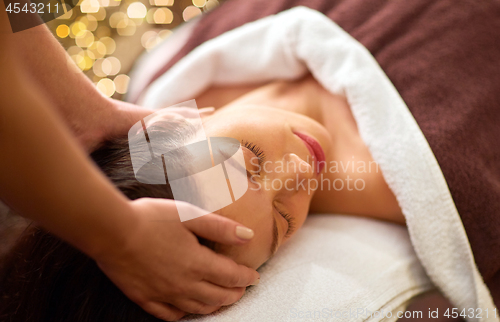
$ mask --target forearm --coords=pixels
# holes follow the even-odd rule
[[[86,124],[94,124],[103,113],[107,113],[112,106],[109,100],[100,93],[93,84],[82,72],[78,72],[78,67],[71,61],[63,48],[53,36],[46,26],[44,23],[36,27],[12,34],[13,49],[26,70],[51,101],[52,105],[58,110],[74,132],[79,136],[86,132],[85,124],[78,122],[81,118],[91,121]]]
[[[15,53],[22,61],[24,66],[32,79],[38,84],[69,127],[82,146],[88,151],[92,151],[104,140],[108,137],[121,134],[125,135],[130,127],[137,121],[152,112],[134,105],[107,98],[101,94],[94,85],[78,68],[69,57],[64,50],[45,25],[41,25],[36,27],[16,33],[12,36]]]
[[[79,147],[57,114],[51,109],[41,93],[19,70],[12,66],[12,60],[2,55],[1,59],[2,73],[0,77],[0,170],[0,198],[20,214],[37,222],[47,229],[93,257],[107,249],[124,245],[127,234],[136,226],[136,220],[125,197],[108,182]]]

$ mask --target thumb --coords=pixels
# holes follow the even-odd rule
[[[246,227],[228,218],[215,214],[209,214],[187,221],[183,222],[186,228],[193,232],[197,236],[219,243],[227,245],[240,245],[244,244],[253,238],[254,234],[253,230]]]

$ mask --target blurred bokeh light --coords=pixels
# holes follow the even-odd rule
[[[128,73],[135,59],[144,50],[149,51],[171,35],[173,29],[182,23],[198,16],[217,7],[223,0],[73,0],[75,6],[72,10],[69,6],[64,8],[66,13],[49,22],[48,26],[67,51],[69,58],[75,64],[67,64],[72,72],[82,72],[91,79],[99,90],[105,95],[109,97],[119,98],[127,92],[129,81]]]

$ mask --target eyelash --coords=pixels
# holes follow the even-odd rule
[[[285,238],[288,238],[293,232],[295,228],[295,222],[293,218],[290,214],[285,213],[281,211],[277,210],[280,214],[281,216],[287,220],[288,224],[288,229],[285,235]]]
[[[266,156],[263,150],[255,144],[251,142],[241,140],[241,144],[249,150],[253,152],[257,157],[258,159],[259,165],[261,168],[264,161]],[[260,175],[260,170],[259,173]]]
[[[265,160],[265,154],[263,150],[254,143],[246,141],[242,141],[242,145],[244,146],[251,151],[259,158],[259,162],[261,162]]]

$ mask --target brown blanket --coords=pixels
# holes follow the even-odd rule
[[[203,42],[244,24],[298,5],[303,5],[324,13],[365,46],[371,52],[395,86],[406,103],[427,139],[440,165],[466,230],[477,265],[493,296],[496,306],[500,307],[500,35],[500,1],[496,0],[319,0],[230,0],[202,18],[186,44],[166,67],[161,69],[155,77],[160,76],[181,58]]]

